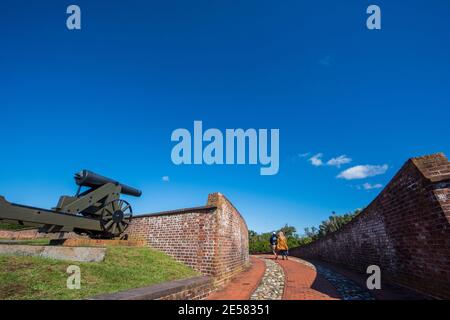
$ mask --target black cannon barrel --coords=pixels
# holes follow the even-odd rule
[[[124,194],[137,197],[141,196],[142,192],[137,189],[126,185],[114,180],[95,173],[91,171],[87,170],[83,170],[75,174],[75,181],[77,185],[95,188],[99,187],[108,183],[113,183],[121,186],[121,193]]]

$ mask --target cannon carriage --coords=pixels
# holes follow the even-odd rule
[[[73,196],[61,196],[56,207],[51,209],[44,209],[11,203],[0,196],[0,221],[20,224],[25,226],[36,227],[42,232],[48,233],[63,232],[74,232],[80,234],[86,234],[93,238],[100,238],[107,239],[121,236],[125,231],[131,222],[133,213],[131,205],[126,201],[120,198],[121,194],[137,197],[141,196],[141,191],[137,189],[87,170],[83,170],[75,175],[75,181],[78,186],[78,192]],[[82,191],[83,187],[88,189]]]

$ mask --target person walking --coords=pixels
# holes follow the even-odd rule
[[[273,232],[272,235],[269,240],[272,251],[275,257],[275,261],[278,257],[277,252],[277,237],[276,232]]]
[[[287,240],[283,232],[281,230],[278,234],[277,243],[276,249],[278,250],[280,255],[281,255],[283,260],[288,260],[288,247]]]

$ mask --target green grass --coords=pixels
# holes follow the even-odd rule
[[[0,255],[0,299],[79,299],[105,293],[109,293],[146,286],[172,280],[187,278],[198,275],[196,271],[180,263],[163,253],[149,248],[108,247],[105,260],[99,263],[92,263],[70,262],[34,257],[10,256]],[[66,271],[69,265],[78,265],[81,270],[81,289],[77,290],[67,289],[66,284],[68,275]]]
[[[19,240],[1,239],[0,237],[0,240],[7,241],[11,241],[11,245],[17,244],[18,245],[49,245],[50,241],[50,239],[46,238],[39,238],[27,240]]]
[[[29,229],[30,227],[23,226],[18,224],[8,223],[0,223],[0,230],[9,230],[13,231],[16,230]]]

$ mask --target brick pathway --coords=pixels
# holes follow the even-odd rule
[[[249,300],[252,294],[258,287],[264,275],[266,269],[265,264],[263,260],[255,257],[250,257],[250,268],[237,276],[231,280],[227,286],[221,290],[215,292],[208,296],[206,300]]]
[[[285,280],[285,286],[282,299],[287,300],[328,300],[339,299],[339,295],[332,285],[324,278],[316,273],[314,269],[308,266],[292,260],[285,261],[277,260],[276,262],[281,266],[284,272]],[[264,259],[274,259],[269,256],[262,256],[258,257],[252,256],[250,259],[251,267],[246,271],[237,276],[223,289],[213,293],[206,300],[249,300],[252,294],[260,285],[266,270]]]
[[[324,277],[320,275],[312,268],[304,264],[291,260],[276,260],[283,268],[285,275],[285,289],[283,295],[283,300],[336,300],[340,299],[339,293],[337,291]]]
[[[248,300],[258,294],[259,299],[280,299],[277,291],[282,293],[282,300],[351,300],[386,299],[409,300],[418,298],[405,289],[400,289],[387,284],[382,290],[370,291],[365,286],[366,274],[360,275],[350,270],[339,268],[333,265],[321,262],[307,261],[292,257],[287,260],[274,260],[272,255],[251,256],[251,267],[234,278],[225,288],[210,295],[207,299],[212,300]],[[273,261],[282,268],[282,272],[273,267]],[[284,289],[278,284],[284,279]],[[265,261],[269,261],[268,265],[273,268],[266,268]],[[274,298],[270,290],[278,296]]]

